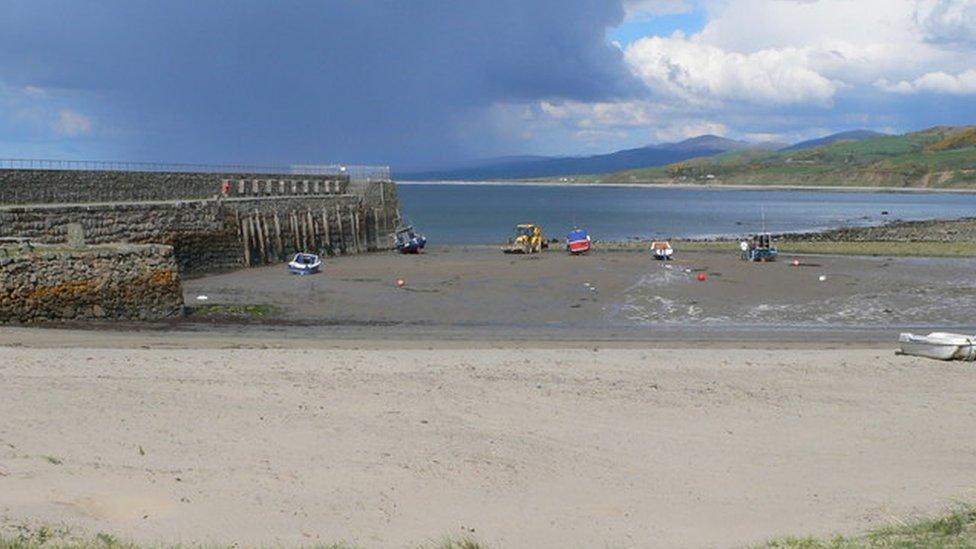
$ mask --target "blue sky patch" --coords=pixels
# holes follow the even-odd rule
[[[618,43],[624,47],[642,38],[649,36],[669,36],[679,30],[688,35],[695,33],[703,29],[706,23],[706,18],[703,10],[696,10],[685,13],[666,14],[651,16],[626,22],[620,26],[609,30],[607,34],[609,41]]]

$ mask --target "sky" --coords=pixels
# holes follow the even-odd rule
[[[857,128],[899,133],[936,125],[976,124],[976,0],[146,0],[0,0],[0,158],[53,158],[268,165],[344,163],[392,165],[395,170],[421,169],[493,156],[591,154],[709,134],[756,141],[791,142]]]

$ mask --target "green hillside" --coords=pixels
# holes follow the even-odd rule
[[[737,151],[707,158],[697,158],[663,167],[633,170],[593,177],[594,181],[613,183],[683,183],[758,185],[798,185],[871,186],[901,188],[976,188],[976,127],[937,127],[898,136],[886,136],[854,142],[839,142],[819,147],[791,152]]]

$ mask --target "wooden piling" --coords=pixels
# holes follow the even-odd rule
[[[309,207],[306,211],[307,224],[309,228],[309,233],[310,245],[312,249],[320,251],[320,247],[317,246],[317,239],[315,223],[310,209]]]
[[[254,221],[261,257],[260,263],[268,263],[267,249],[264,237],[264,232],[261,226],[261,218],[259,213],[255,211]]]
[[[248,227],[247,218],[246,218],[240,222],[242,234],[242,238],[244,251],[244,258],[246,266],[251,267],[251,246]]]
[[[290,213],[290,222],[292,230],[294,246],[295,247],[296,253],[301,251],[301,247],[299,231],[297,218],[293,209]]]
[[[283,261],[285,258],[285,253],[283,243],[281,228],[279,218],[277,210],[275,210],[273,216],[277,252],[279,261]]]
[[[261,227],[262,236],[265,244],[266,252],[265,259],[266,263],[273,263],[274,253],[272,247],[272,243],[269,237],[268,223],[266,215],[262,215],[259,219]]]
[[[379,208],[373,208],[373,217],[374,233],[373,246],[375,250],[381,249],[380,242],[380,236],[379,213]]]
[[[361,247],[359,231],[359,218],[358,214],[354,209],[354,207],[350,206],[350,217],[352,225],[353,233],[352,235],[355,245],[356,254],[361,253]]]
[[[341,214],[340,206],[336,203],[336,216],[338,228],[337,233],[337,238],[339,249],[343,252],[341,253],[346,253],[346,244],[343,229],[342,215]]]
[[[330,236],[330,230],[327,212],[327,210],[324,206],[322,209],[323,237],[324,241],[323,248],[326,252],[330,252],[332,249],[332,244]]]

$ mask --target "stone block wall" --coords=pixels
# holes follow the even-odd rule
[[[62,244],[67,241],[68,226],[76,222],[82,226],[87,244],[129,243],[142,244],[154,243],[172,246],[181,272],[186,276],[282,261],[299,250],[330,254],[346,254],[390,248],[398,214],[396,201],[389,201],[384,205],[353,195],[330,196],[264,197],[158,202],[73,205],[28,205],[0,207],[0,238],[23,238],[37,243]]]
[[[182,272],[227,270],[240,265],[239,240],[228,212],[223,210],[215,200],[205,201],[186,201],[150,204],[140,203],[123,203],[108,205],[28,206],[0,208],[0,237],[24,238],[32,242],[48,244],[64,244],[67,239],[68,226],[75,222],[83,226],[86,243],[95,245],[117,243],[147,244],[152,243],[174,246]]]
[[[50,321],[91,320],[157,320],[178,316],[182,313],[183,301],[181,279],[172,247],[157,245],[142,246],[126,245],[88,247],[77,249],[43,246],[35,248],[11,245],[0,248],[0,322],[32,323]]]

